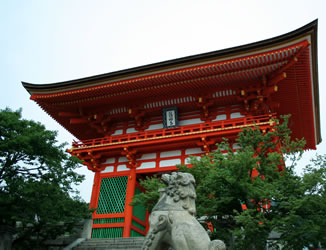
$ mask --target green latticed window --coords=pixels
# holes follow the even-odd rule
[[[125,202],[127,183],[128,179],[127,176],[123,176],[119,177],[106,178],[102,179],[98,202],[97,214],[102,214],[123,213],[125,208]],[[123,227],[115,227],[111,228],[94,228],[92,232],[92,238],[117,238],[122,237],[123,233]],[[104,219],[95,219],[93,224],[114,223],[123,223],[125,218],[106,218]]]
[[[121,238],[123,234],[123,229],[122,227],[120,228],[94,228],[92,232],[92,238]]]
[[[120,176],[122,177],[118,177],[106,178],[102,179],[99,197],[97,210],[97,214],[118,213],[123,213],[125,208],[125,202],[127,182],[128,179],[127,176]]]
[[[93,223],[96,224],[111,223],[122,223],[124,222],[124,218],[107,218],[103,219],[95,219]]]

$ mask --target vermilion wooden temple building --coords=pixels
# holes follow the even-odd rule
[[[256,125],[264,129],[273,126],[272,118],[285,114],[291,114],[290,126],[294,137],[307,139],[306,149],[314,149],[321,140],[320,128],[317,60],[317,20],[299,29],[278,37],[246,45],[148,65],[80,79],[44,85],[23,83],[33,100],[54,119],[80,140],[73,143],[70,153],[80,158],[89,169],[95,173],[90,206],[95,209],[92,237],[132,237],[145,235],[148,216],[143,208],[129,206],[134,194],[142,191],[138,181],[148,175],[176,170],[176,164],[187,164],[190,155],[201,155],[214,150],[215,144],[225,137],[232,141],[242,129]]]

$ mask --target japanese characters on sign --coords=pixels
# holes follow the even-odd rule
[[[169,128],[178,127],[178,114],[177,107],[173,107],[169,108],[163,109],[163,122],[164,128]]]

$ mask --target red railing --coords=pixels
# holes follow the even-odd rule
[[[86,147],[90,147],[100,145],[111,145],[141,141],[152,140],[166,138],[189,135],[198,134],[205,132],[211,132],[215,131],[231,129],[236,128],[242,128],[257,125],[267,124],[272,120],[270,119],[276,118],[276,114],[268,114],[270,115],[253,116],[212,122],[181,126],[181,127],[166,129],[161,129],[139,132],[120,135],[111,136],[75,142],[71,145],[73,146],[72,150],[76,150],[81,149]]]

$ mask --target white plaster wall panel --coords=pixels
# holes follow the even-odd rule
[[[148,129],[145,130],[147,131],[148,130],[163,129],[163,124],[161,123],[159,124],[154,124],[150,125]]]
[[[164,160],[160,161],[160,162],[159,166],[162,167],[172,167],[178,164],[181,164],[181,159],[173,159],[169,160]]]
[[[154,161],[150,162],[144,162],[140,165],[141,166],[137,168],[137,170],[142,169],[148,169],[155,168],[156,166],[156,162]]]
[[[129,160],[127,158],[123,156],[124,157],[119,157],[118,163],[119,162],[126,162]]]
[[[103,171],[100,172],[103,173],[110,173],[114,171],[114,167],[112,166],[108,166],[110,167],[106,167]]]
[[[118,165],[117,169],[118,173],[120,171],[126,171],[130,169],[126,167],[128,166],[124,164],[122,165]]]
[[[188,155],[202,153],[204,152],[200,149],[202,148],[197,147],[199,148],[190,148],[186,149],[185,154]]]
[[[120,135],[124,132],[123,131],[122,129],[120,129],[116,130],[113,134],[110,135],[112,136],[116,135]]]
[[[175,150],[173,151],[169,151],[161,152],[160,155],[161,158],[167,157],[180,156],[181,154],[181,150]]]
[[[240,112],[234,112],[236,113],[231,113],[230,117],[231,119],[244,117],[246,116],[241,115]]]
[[[189,125],[195,124],[204,123],[200,118],[193,118],[195,119],[180,120],[179,123],[180,126]]]
[[[191,158],[189,157],[188,156],[185,160],[185,164],[190,164],[190,162]],[[193,158],[195,158],[199,161],[201,157],[202,156],[200,156],[196,155],[198,156],[193,156]]]
[[[185,164],[190,164],[191,162],[190,163],[191,159],[192,158],[188,157],[186,158],[185,159]],[[195,159],[200,160],[201,157],[199,156],[194,156],[194,158],[197,158]]]
[[[115,162],[115,158],[111,157],[113,158],[109,158],[102,164],[111,164]]]
[[[217,115],[217,117],[213,120],[211,121],[215,121],[226,120],[227,117],[226,114],[221,114],[223,115]]]
[[[134,133],[138,131],[134,128],[128,128],[126,131],[126,133]]]
[[[146,154],[143,154],[140,159],[141,160],[151,159],[155,159],[156,157],[156,153],[150,153]]]

